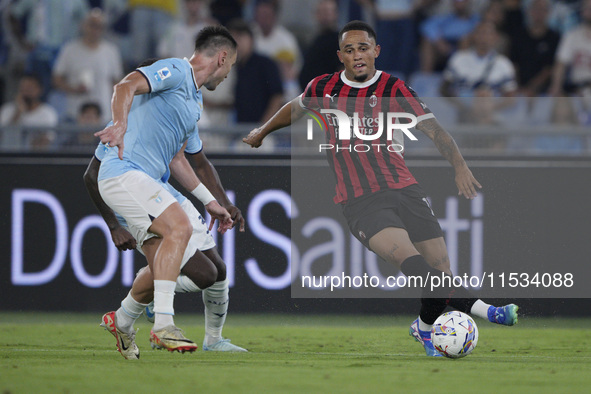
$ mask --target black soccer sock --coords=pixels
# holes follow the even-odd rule
[[[430,284],[426,283],[429,276],[436,275],[440,275],[443,273],[430,267],[422,255],[416,255],[408,258],[403,261],[400,267],[402,272],[408,277],[412,276],[422,278],[423,282],[423,296],[421,299],[421,308],[419,316],[424,323],[432,325],[437,318],[445,309],[448,303],[447,299],[443,297],[437,297],[431,289]]]
[[[460,287],[455,289],[459,291],[449,300],[449,305],[454,308],[462,312],[468,313],[472,313],[471,310],[474,304],[478,299],[472,296],[472,293],[468,290],[462,287]]]
[[[432,326],[435,321],[443,312],[446,308],[447,304],[446,300],[442,298],[421,298],[421,307],[419,315],[421,320],[425,323]]]
[[[427,282],[427,278],[432,277],[444,278],[449,278],[449,275],[442,272],[431,267],[421,255],[417,255],[407,258],[401,265],[401,271],[407,276],[414,276],[421,277],[424,282],[421,303],[422,303],[420,315],[421,319],[427,324],[432,324],[436,319],[445,309],[447,304],[461,311],[470,313],[472,305],[478,300],[468,290],[461,286],[454,286],[452,282],[443,280],[435,282],[440,285],[431,288],[432,282]]]

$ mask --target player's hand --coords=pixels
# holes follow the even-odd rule
[[[265,136],[263,134],[261,128],[257,128],[255,129],[254,129],[249,133],[247,137],[243,138],[243,142],[249,145],[254,148],[256,148],[260,147]]]
[[[233,205],[228,205],[227,209],[230,214],[231,218],[233,222],[232,228],[233,228],[237,225],[239,225],[239,231],[244,233],[245,229],[245,220],[242,214],[240,209]]]
[[[209,230],[212,230],[216,219],[219,220],[218,228],[218,232],[222,233],[222,234],[233,227],[233,222],[229,212],[224,208],[215,200],[209,203],[205,206],[206,210],[210,213],[211,217],[211,221],[209,226]]]
[[[118,250],[122,251],[135,249],[137,245],[135,238],[125,229],[121,226],[111,230],[111,236],[114,243]]]
[[[476,188],[481,189],[482,187],[478,181],[474,177],[472,173],[468,167],[466,166],[456,170],[455,181],[458,188],[458,195],[462,195],[468,199],[472,199],[476,197],[477,193]]]
[[[118,155],[121,160],[123,159],[124,141],[124,135],[126,131],[126,125],[121,124],[117,123],[107,127],[104,129],[95,133],[94,132],[94,136],[99,137],[102,143],[109,147],[118,147]]]

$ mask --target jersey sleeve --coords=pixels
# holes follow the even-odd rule
[[[185,152],[189,154],[196,154],[201,152],[203,148],[203,144],[199,136],[199,132],[197,124],[195,126],[195,130],[190,136],[187,141],[187,144],[185,148]]]
[[[148,66],[135,69],[144,75],[149,85],[151,93],[172,89],[178,86],[184,82],[186,77],[186,65],[179,59],[171,58],[158,61]]]
[[[412,88],[404,82],[400,81],[390,104],[390,111],[396,112],[402,109],[402,111],[413,115],[417,117],[417,123],[427,119],[435,117],[433,113]]]
[[[309,82],[304,91],[299,97],[299,103],[302,108],[307,108],[316,109],[320,107],[316,94],[315,89],[318,80],[324,76],[322,76],[313,79]]]

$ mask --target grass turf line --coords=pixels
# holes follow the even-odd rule
[[[192,354],[182,354],[151,350],[148,342],[150,325],[141,317],[135,327],[140,328],[136,341],[141,351],[141,360],[125,361],[116,351],[114,337],[98,326],[101,314],[0,313],[0,392],[129,392],[193,392],[207,390],[218,392],[380,392],[390,391],[499,392],[586,392],[591,383],[588,373],[591,357],[588,329],[591,319],[524,318],[516,327],[500,327],[477,318],[480,335],[478,346],[472,355],[459,360],[425,358],[422,347],[407,334],[412,317],[269,315],[230,315],[223,333],[234,343],[249,349],[251,353],[231,354],[198,351]],[[203,337],[203,316],[182,314],[176,317],[177,325],[184,329],[187,336],[200,344]]]

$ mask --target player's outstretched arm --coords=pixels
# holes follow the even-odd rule
[[[304,111],[299,104],[299,96],[286,104],[262,126],[251,131],[247,137],[243,138],[243,142],[250,145],[251,147],[256,148],[260,147],[264,138],[272,132],[292,124],[292,119],[297,120],[303,115]]]
[[[118,157],[123,160],[124,140],[124,135],[127,129],[127,121],[133,100],[134,95],[149,93],[150,87],[145,77],[139,71],[133,71],[125,77],[119,83],[115,85],[111,103],[111,107],[113,120],[113,124],[100,131],[95,133],[94,136],[99,137],[102,143],[110,147],[118,146]]]
[[[105,221],[111,233],[112,240],[117,248],[122,251],[125,250],[131,250],[136,248],[136,241],[132,235],[127,230],[121,226],[112,210],[103,200],[99,192],[97,179],[100,166],[100,161],[93,157],[88,166],[83,177],[86,188],[94,204],[97,208]]]
[[[231,216],[233,223],[232,227],[239,226],[239,232],[245,232],[245,220],[240,209],[235,206],[228,198],[225,191],[218,174],[214,166],[208,159],[203,151],[189,156],[193,167],[199,178],[212,193],[216,199],[223,207],[227,209]]]
[[[456,144],[453,138],[438,122],[435,118],[431,118],[422,121],[415,127],[425,133],[434,143],[441,154],[453,167],[455,171],[455,181],[458,188],[458,195],[462,195],[467,198],[471,199],[477,196],[476,188],[483,188],[480,184],[474,177],[467,165]]]

